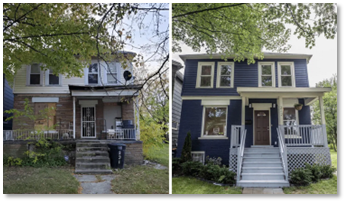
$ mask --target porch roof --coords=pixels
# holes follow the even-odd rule
[[[142,87],[142,85],[129,85],[123,86],[125,85],[119,86],[120,85],[115,86],[115,85],[100,86],[80,85],[69,85],[69,89],[71,94],[71,96],[84,96],[82,97],[88,96],[92,97],[97,96],[138,96],[138,92]]]

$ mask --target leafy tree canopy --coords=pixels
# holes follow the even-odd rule
[[[276,52],[285,52],[291,47],[287,43],[291,34],[291,29],[286,27],[290,24],[295,26],[294,34],[301,38],[305,38],[305,47],[312,48],[315,44],[316,37],[322,34],[328,39],[333,39],[337,31],[337,12],[336,4],[291,4],[287,3],[273,4],[216,3],[199,3],[189,4],[177,3],[172,5],[173,32],[173,52],[181,51],[180,41],[191,47],[195,51],[199,52],[204,47],[209,54],[220,53],[225,58],[234,54],[235,61],[242,61],[247,59],[249,63],[254,63],[254,57],[263,58],[262,48]]]

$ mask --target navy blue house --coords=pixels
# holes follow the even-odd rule
[[[222,157],[222,163],[238,173],[238,186],[251,186],[266,187],[268,182],[262,184],[257,180],[258,184],[254,184],[254,177],[258,178],[258,174],[251,173],[251,169],[261,166],[248,164],[260,157],[249,158],[253,153],[274,151],[278,156],[277,160],[263,159],[267,161],[279,162],[282,169],[277,173],[283,176],[283,182],[274,186],[287,186],[288,176],[289,171],[304,163],[297,158],[291,161],[290,156],[297,157],[293,154],[302,154],[298,151],[304,149],[316,157],[321,153],[326,154],[324,163],[330,164],[330,157],[328,149],[322,96],[331,88],[309,88],[307,66],[312,55],[300,54],[264,53],[264,60],[258,60],[253,64],[248,65],[246,61],[242,62],[234,62],[231,57],[226,61],[221,59],[221,55],[214,54],[211,58],[208,54],[180,55],[180,57],[185,63],[184,81],[182,91],[182,105],[177,155],[180,157],[185,138],[188,132],[191,132],[192,142],[192,152],[193,160],[205,162],[206,157]],[[321,125],[311,125],[310,106],[316,100],[320,100],[321,116]],[[309,160],[303,160],[306,162],[316,162],[316,158]],[[263,180],[271,180],[271,175],[269,178],[265,176]],[[314,148],[319,150],[310,151]]]
[[[12,109],[13,107],[14,97],[13,92],[5,77],[5,74],[3,74],[3,111]],[[12,130],[12,120],[8,121],[4,121],[11,115],[9,114],[4,113],[3,116],[3,130]]]

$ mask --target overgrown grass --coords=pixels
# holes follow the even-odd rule
[[[168,167],[169,163],[169,144],[164,144],[164,146],[163,147],[159,147],[155,146],[156,147],[151,147],[145,155],[144,153],[145,159],[149,160],[154,161],[163,165],[167,167]]]
[[[331,157],[332,165],[333,166],[336,168],[337,168],[337,152],[336,152],[332,149],[330,149],[330,153]]]
[[[297,187],[293,186],[288,188],[284,188],[284,193],[287,194],[337,194],[337,178],[334,174],[333,178],[325,180],[322,180],[316,183],[312,183],[311,185],[307,186],[303,186]]]
[[[220,186],[215,185],[190,177],[175,177],[177,178],[172,178],[172,194],[242,194],[242,188],[238,187]]]
[[[127,168],[115,172],[116,178],[112,182],[112,189],[114,193],[121,194],[169,194],[169,173],[168,169],[162,170],[156,169],[149,166],[145,166],[141,165],[143,166],[139,166]]]
[[[72,174],[72,170],[68,168],[44,168],[22,167],[8,167],[4,166],[3,171],[3,193],[6,194],[77,194],[78,192],[79,182],[74,178]]]

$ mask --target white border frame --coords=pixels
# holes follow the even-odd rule
[[[252,103],[253,113],[253,145],[256,145],[255,140],[255,111],[269,111],[269,139],[270,141],[269,145],[272,145],[272,136],[271,129],[272,125],[271,120],[271,111],[272,103]]]
[[[276,87],[276,76],[275,78],[276,74],[275,67],[275,62],[267,61],[269,62],[258,62],[258,87],[267,87],[265,88],[272,87]],[[264,65],[271,65],[272,75],[272,86],[262,86],[262,70],[261,66]]]
[[[217,65],[218,63],[217,70],[217,80],[216,87],[219,88],[234,88],[234,72],[235,68],[234,66],[234,62],[218,62]],[[220,86],[221,78],[220,79],[221,75],[221,66],[224,65],[231,65],[231,82],[230,86]]]
[[[197,139],[228,139],[227,135],[227,131],[228,115],[228,106],[222,105],[206,105],[204,106],[203,107],[202,121],[201,136]],[[225,132],[223,136],[208,135],[204,135],[204,130],[205,108],[211,108],[213,107],[222,108],[226,108],[226,128]]]
[[[196,88],[213,88],[214,82],[214,74],[215,62],[198,62],[197,76],[196,81]],[[207,87],[201,87],[200,84],[201,74],[201,70],[203,65],[210,65],[211,67],[211,86]]]
[[[283,61],[281,62],[277,62],[278,66],[278,87],[296,87],[295,74],[295,69],[294,62],[290,61]],[[291,69],[291,78],[292,86],[282,86],[281,81],[281,66],[283,65],[290,65]]]

